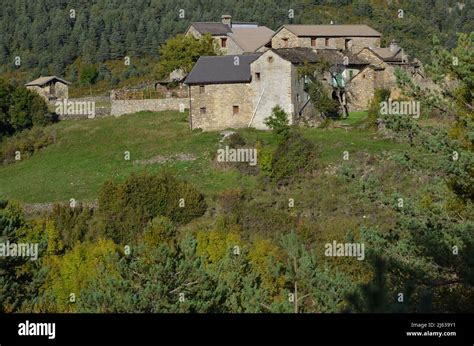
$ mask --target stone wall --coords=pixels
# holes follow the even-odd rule
[[[115,116],[119,116],[125,114],[130,114],[135,113],[141,111],[151,111],[156,112],[170,110],[178,111],[184,109],[189,108],[189,98],[167,98],[165,99],[155,99],[133,100],[111,100],[111,115]]]
[[[283,59],[278,55],[272,51],[267,51],[260,57],[251,64],[252,81],[250,85],[254,96],[254,109],[256,109],[254,118],[252,122],[252,127],[259,129],[268,129],[264,123],[265,119],[272,114],[272,109],[277,105],[284,109],[289,115],[289,122],[293,123],[295,110],[297,107],[294,100],[291,77],[293,72],[291,63]],[[256,73],[260,73],[260,80],[257,80]],[[258,102],[261,96],[260,104]]]
[[[299,47],[301,46],[298,37],[293,33],[287,29],[283,27],[280,31],[275,34],[272,38],[272,48],[276,49],[281,48],[290,48]],[[283,39],[286,39],[284,38],[288,39],[288,46],[286,47]]]
[[[242,48],[236,43],[232,37],[228,37],[227,44],[227,48],[221,48],[221,50],[224,54],[229,55],[236,55],[243,54],[244,52]]]
[[[312,46],[312,37],[299,37],[287,29],[283,27],[279,32],[274,35],[272,39],[272,48],[285,48],[285,44],[284,39],[287,39],[288,44],[287,45],[288,48],[303,47],[317,49],[346,49],[346,39],[351,39],[350,48],[353,53],[357,53],[365,47],[380,47],[381,43],[381,37],[375,37],[328,37],[329,39],[326,46],[326,37],[314,36],[316,40],[315,46]]]
[[[377,71],[370,67],[367,67],[354,77],[351,81],[347,86],[346,90],[347,94],[346,98],[349,111],[356,111],[367,110],[373,97],[374,97],[376,80],[377,78]]]
[[[49,83],[43,86],[27,86],[27,89],[34,91],[47,100],[51,98],[58,98],[62,99],[64,98],[68,98],[68,85],[58,81],[54,83]]]
[[[207,131],[219,130],[229,128],[236,128],[247,127],[251,119],[254,108],[254,94],[248,83],[236,83],[232,84],[225,84],[205,85],[203,91],[199,85],[194,86],[190,86],[191,106],[191,129],[200,128]],[[238,106],[239,110],[238,114],[234,114],[234,106]]]

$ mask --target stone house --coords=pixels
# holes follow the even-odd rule
[[[352,79],[347,88],[349,110],[363,110],[367,109],[374,95],[376,89],[386,89],[391,90],[393,99],[400,95],[396,85],[395,68],[401,68],[410,74],[417,83],[425,83],[427,80],[424,75],[422,64],[417,59],[413,59],[406,54],[403,49],[394,42],[391,42],[390,47],[384,48],[364,47],[357,55],[357,57],[369,63],[363,71]]]
[[[273,36],[271,44],[272,48],[286,48],[305,47],[315,49],[333,49],[346,50],[356,54],[365,47],[380,47],[381,43],[381,34],[367,25],[303,25],[287,24],[279,28]]]
[[[58,99],[68,99],[68,87],[71,83],[61,78],[54,76],[42,76],[37,79],[30,82],[25,85],[27,89],[32,90],[36,92],[48,101]]]
[[[268,46],[274,33],[269,27],[261,26],[257,23],[252,23],[232,22],[232,17],[229,15],[222,15],[222,22],[192,22],[184,35],[191,35],[199,40],[204,34],[209,34],[214,38],[217,48],[225,55],[234,55],[246,53],[251,53],[266,50],[266,44]]]
[[[306,79],[298,74],[298,67],[305,63],[315,63],[322,60],[328,60],[343,67],[342,74],[347,69],[361,69],[365,62],[347,52],[350,58],[346,65],[347,55],[337,51],[318,52],[308,48],[293,48],[289,49],[270,49],[263,53],[206,57],[201,57],[185,81],[189,88],[190,129],[200,128],[206,131],[219,130],[230,128],[253,127],[259,129],[267,129],[264,120],[272,114],[272,109],[276,106],[283,108],[288,115],[290,124],[296,123],[306,114],[312,111],[312,105],[306,92]]]

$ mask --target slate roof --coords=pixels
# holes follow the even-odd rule
[[[220,22],[194,22],[190,24],[200,33],[205,34],[209,33],[213,36],[225,36],[226,34],[231,32],[229,26],[224,24]]]
[[[312,36],[319,37],[379,37],[383,35],[369,26],[364,24],[360,24],[352,25],[354,24],[335,25],[337,24],[329,25],[303,25],[291,24],[282,26],[300,37]]]
[[[67,85],[70,85],[71,83],[61,78],[54,76],[42,76],[24,85],[27,86],[42,86],[53,80],[57,80]]]
[[[270,41],[274,33],[274,31],[264,26],[252,28],[232,28],[232,32],[228,36],[232,38],[245,52],[253,52]]]
[[[354,55],[348,51],[341,51],[333,49],[327,49],[315,51],[310,48],[298,47],[296,48],[289,48],[273,49],[274,52],[284,59],[296,65],[306,63],[304,62],[312,63],[316,63],[322,60],[326,60],[331,63],[338,64],[344,64],[344,57],[347,56],[349,65],[368,65],[369,63],[361,58]]]
[[[201,56],[184,82],[186,85],[207,84],[218,84],[241,83],[247,83],[251,81],[251,77],[250,64],[258,58],[262,54],[246,54],[242,55],[210,56]],[[239,64],[235,66],[235,57],[239,57]]]
[[[371,50],[378,56],[383,60],[387,62],[401,62],[402,60],[402,55],[398,53],[400,53],[402,49],[398,47],[397,49],[393,51],[389,48],[368,48]]]

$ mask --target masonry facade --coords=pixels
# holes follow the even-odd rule
[[[283,25],[275,34],[272,38],[271,48],[288,48],[305,47],[315,49],[330,49],[347,50],[351,52],[356,53],[366,47],[380,47],[381,41],[381,34],[366,25]]]

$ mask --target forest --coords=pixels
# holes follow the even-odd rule
[[[412,56],[429,63],[432,36],[436,34],[447,49],[455,46],[457,32],[471,33],[474,27],[474,8],[472,1],[442,0],[405,0],[393,1],[371,0],[264,0],[260,1],[246,0],[224,0],[216,2],[209,0],[96,0],[92,1],[74,0],[35,1],[19,0],[12,2],[5,2],[0,9],[0,72],[13,82],[21,84],[43,75],[55,75],[64,77],[73,82],[84,82],[81,78],[84,69],[96,68],[98,75],[96,82],[101,82],[109,88],[135,83],[140,80],[152,80],[156,78],[153,67],[159,59],[159,48],[167,39],[185,31],[192,21],[219,21],[222,14],[231,14],[235,21],[246,21],[257,22],[274,30],[286,23],[318,24],[368,24],[382,33],[385,46],[394,39]],[[123,65],[124,57],[130,57],[131,65]],[[184,12],[184,18],[179,17]]]

